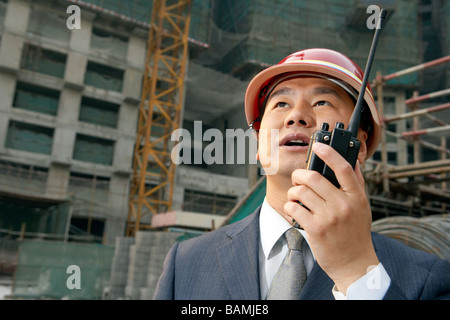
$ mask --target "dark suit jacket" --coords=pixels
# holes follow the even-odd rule
[[[235,223],[218,229],[198,237],[175,244],[169,252],[164,263],[164,270],[159,280],[154,299],[165,300],[260,300],[258,251],[259,252],[259,207],[253,214]],[[391,278],[391,284],[384,299],[450,299],[450,263],[424,251],[414,249],[387,237],[373,232],[372,237],[377,256]],[[334,299],[332,292],[333,282],[316,262],[309,275],[299,298],[312,300],[329,299]]]

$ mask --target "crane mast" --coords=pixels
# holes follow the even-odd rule
[[[151,228],[151,217],[156,214],[166,212],[171,210],[176,165],[171,161],[171,135],[173,131],[179,128],[183,103],[184,88],[188,48],[188,40],[192,0],[154,0],[147,46],[146,64],[139,110],[136,138],[133,157],[133,169],[130,187],[126,236],[134,236],[137,231]]]

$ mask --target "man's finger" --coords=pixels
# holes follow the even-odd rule
[[[313,170],[298,169],[293,172],[291,177],[292,185],[295,186],[305,185],[317,194],[321,199],[326,200],[330,194],[336,190],[335,186],[318,172]]]
[[[342,189],[348,191],[355,190],[355,188],[359,189],[360,185],[358,180],[355,174],[354,170],[348,161],[341,156],[336,150],[329,146],[325,144],[321,143],[315,143],[313,146],[313,150],[333,171]]]
[[[295,201],[288,201],[284,206],[284,210],[286,214],[287,214],[299,224],[303,229],[308,230],[309,226],[311,225],[313,220],[313,216],[310,211],[299,203]]]

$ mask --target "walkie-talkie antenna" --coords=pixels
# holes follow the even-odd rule
[[[349,123],[348,129],[351,133],[351,137],[357,137],[358,132],[361,118],[362,106],[363,101],[370,72],[375,53],[380,31],[381,31],[382,23],[386,16],[386,9],[381,9],[376,29],[369,54],[365,70],[361,88],[356,105]]]

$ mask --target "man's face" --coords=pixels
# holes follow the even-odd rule
[[[346,129],[354,108],[354,103],[349,94],[339,86],[328,80],[312,77],[301,77],[285,81],[277,85],[269,96],[261,123],[259,135],[258,157],[264,170],[269,166],[276,168],[276,172],[268,173],[290,177],[294,169],[306,169],[306,158],[311,136],[314,131],[321,129],[322,123],[327,122],[332,130],[337,122],[343,122]],[[360,150],[366,149],[364,144]]]

